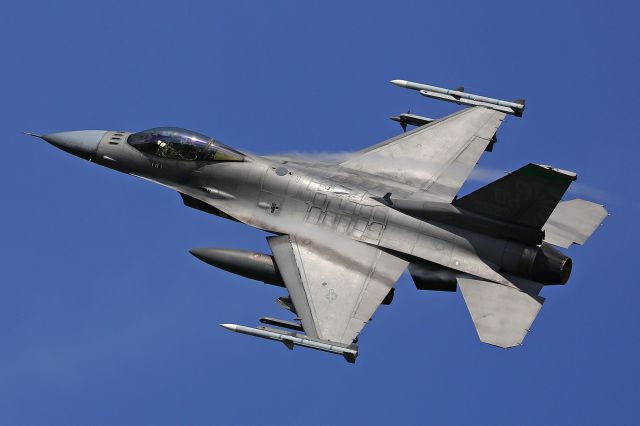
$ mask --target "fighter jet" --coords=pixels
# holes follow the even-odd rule
[[[507,114],[522,118],[525,108],[524,99],[510,102],[467,93],[462,87],[453,90],[395,79],[394,85],[418,91],[423,96],[468,107],[438,120],[407,113],[392,117],[406,131],[388,140],[353,153],[338,162],[326,162],[283,156],[262,156],[237,150],[215,139],[193,131],[171,127],[155,128],[138,132],[90,130],[35,135],[66,152],[115,170],[151,181],[178,192],[186,206],[270,232],[267,242],[272,252],[267,254],[223,248],[196,248],[190,252],[204,262],[239,275],[283,288],[286,293],[275,301],[293,317],[288,320],[261,317],[262,327],[222,324],[225,329],[284,343],[290,349],[300,346],[341,355],[352,364],[358,355],[359,335],[380,305],[392,303],[395,283],[407,268],[418,290],[455,292],[459,286],[481,342],[504,348],[520,346],[545,300],[540,294],[544,286],[567,283],[573,261],[558,249],[585,242],[608,214],[604,206],[580,199],[562,200],[577,174],[547,165],[529,164],[462,197],[457,194],[484,152],[492,150],[497,140],[496,134]]]

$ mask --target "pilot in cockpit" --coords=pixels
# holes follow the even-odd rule
[[[135,133],[129,136],[127,142],[135,148],[145,153],[164,158],[186,161],[244,161],[245,155],[207,136],[184,129],[169,127],[161,127]]]

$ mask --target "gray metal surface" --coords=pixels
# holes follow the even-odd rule
[[[346,344],[352,343],[369,320],[409,263],[373,247],[347,239],[334,246],[327,246],[314,240],[290,236],[269,237],[269,242],[296,310],[301,318],[303,327],[307,335],[324,340]]]
[[[498,347],[507,348],[520,345],[528,332],[544,301],[541,297],[526,293],[515,288],[486,281],[467,278],[459,278],[458,283],[481,341]]]
[[[580,199],[573,199],[575,200],[563,201],[558,204],[547,221],[544,226],[545,236],[545,241],[551,244],[562,247],[568,248],[572,243],[583,245],[601,223],[607,217],[608,213],[602,205]]]
[[[43,135],[39,135],[27,132],[28,135],[38,137],[44,140],[62,150],[84,159],[91,160],[94,158],[99,144],[103,137],[108,132],[101,130],[85,130],[79,131],[62,132]]]
[[[471,108],[421,127],[398,138],[394,138],[383,144],[356,157],[343,162],[341,166],[358,171],[365,171],[387,179],[408,185],[419,191],[415,196],[427,200],[449,202],[454,198],[490,142],[504,118],[504,114],[483,108]]]

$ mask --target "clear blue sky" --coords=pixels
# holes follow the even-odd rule
[[[638,424],[639,380],[638,186],[639,11],[636,2],[436,2],[124,2],[15,1],[4,4],[0,15],[2,168],[3,202],[0,212],[0,425],[396,424],[519,425],[560,424]],[[205,246],[267,250],[264,233],[183,207],[177,193],[95,166],[19,133],[24,130],[50,132],[78,129],[138,130],[163,125],[186,127],[218,138],[231,146],[261,153],[351,151],[393,136],[401,129],[386,117],[408,110],[437,117],[456,109],[388,84],[394,78],[421,81],[507,99],[527,98],[525,118],[508,118],[493,153],[484,156],[482,165],[493,170],[511,170],[532,161],[578,172],[580,194],[605,203],[612,215],[586,246],[569,249],[575,266],[569,285],[544,289],[547,301],[522,349],[505,351],[480,344],[460,294],[417,292],[407,275],[400,280],[394,304],[380,309],[363,334],[359,362],[351,366],[338,357],[302,349],[288,351],[281,345],[227,332],[217,325],[226,322],[254,325],[261,315],[282,316],[274,301],[284,291],[219,271],[190,257],[188,249]]]

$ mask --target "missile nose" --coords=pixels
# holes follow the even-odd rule
[[[226,323],[224,324],[220,324],[220,326],[228,330],[232,331],[236,331],[237,327],[237,325],[235,324],[230,324]]]
[[[96,152],[100,141],[107,132],[100,130],[85,130],[83,131],[74,131],[53,133],[40,136],[36,135],[51,144],[64,151],[84,159],[91,160]]]
[[[407,86],[407,81],[405,80],[394,79],[389,82],[395,85],[403,88]]]

